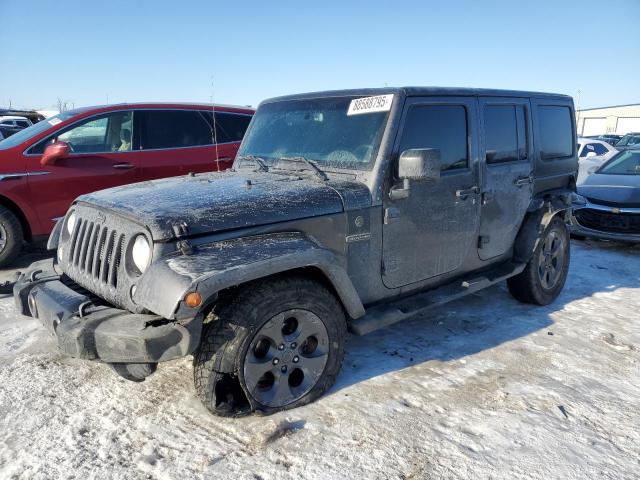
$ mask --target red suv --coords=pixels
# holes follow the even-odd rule
[[[100,107],[82,108],[64,112],[27,128],[0,142],[0,266],[5,266],[19,253],[24,243],[49,234],[57,218],[63,216],[73,200],[79,195],[115,186],[158,178],[182,175],[186,173],[228,169],[232,163],[254,111],[249,108],[190,104],[120,104]]]

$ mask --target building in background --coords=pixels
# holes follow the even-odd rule
[[[623,135],[632,132],[640,132],[640,104],[630,104],[628,105],[622,105],[579,110],[576,112],[577,132],[578,136],[586,136],[608,134],[606,133]]]

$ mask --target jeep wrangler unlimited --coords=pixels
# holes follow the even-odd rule
[[[79,197],[56,226],[48,243],[57,258],[32,265],[13,287],[18,311],[39,319],[58,339],[60,350],[74,357],[105,362],[125,378],[140,381],[155,371],[158,363],[192,354],[196,392],[211,413],[234,416],[256,411],[269,413],[310,403],[333,385],[342,363],[347,329],[359,335],[396,323],[428,308],[472,293],[506,279],[511,293],[519,301],[542,305],[552,303],[563,287],[568,272],[570,249],[567,226],[577,170],[573,99],[560,95],[511,91],[410,87],[323,92],[270,99],[260,105],[250,125],[231,171],[197,174],[118,187]]]

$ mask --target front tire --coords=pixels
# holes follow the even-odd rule
[[[0,206],[0,268],[9,266],[18,255],[22,249],[24,242],[24,235],[22,226],[15,214],[4,206]]]
[[[221,299],[213,310],[211,320],[205,327],[201,344],[194,357],[194,381],[198,397],[212,413],[222,416],[240,416],[256,411],[268,414],[304,405],[317,399],[333,385],[342,364],[346,331],[346,322],[342,307],[334,295],[322,284],[304,277],[296,276],[255,282],[240,288],[236,293]]]
[[[553,302],[560,293],[565,283],[570,263],[570,240],[568,228],[564,221],[556,215],[552,220],[545,231],[525,269],[519,274],[506,280],[511,295],[520,302],[541,305],[547,305]]]

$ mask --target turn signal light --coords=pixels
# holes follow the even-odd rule
[[[191,308],[195,308],[199,307],[202,303],[202,296],[197,292],[190,292],[192,293],[188,293],[185,297],[185,302],[187,306]]]

